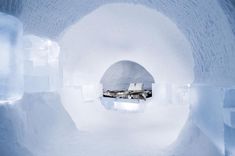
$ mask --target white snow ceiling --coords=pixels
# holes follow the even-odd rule
[[[184,34],[191,44],[193,51],[195,65],[194,69],[195,77],[195,82],[216,84],[219,85],[235,85],[235,67],[234,63],[235,57],[235,37],[232,26],[233,21],[229,11],[226,6],[230,1],[222,1],[208,0],[204,1],[200,0],[189,1],[183,0],[106,0],[94,0],[96,1],[88,0],[39,0],[4,0],[0,9],[1,10],[10,13],[19,17],[24,24],[25,30],[26,32],[41,36],[46,36],[52,38],[58,38],[67,27],[75,23],[80,19],[102,5],[117,2],[124,2],[128,3],[141,4],[154,9],[168,16],[179,28]]]

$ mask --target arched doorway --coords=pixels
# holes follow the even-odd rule
[[[105,109],[100,102],[100,96],[102,96],[102,87],[100,90],[100,95],[98,85],[104,74],[110,66],[122,60],[130,60],[137,63],[145,68],[151,76],[157,78],[158,83],[186,84],[192,82],[194,78],[194,71],[193,73],[194,62],[191,48],[189,43],[176,25],[165,16],[154,10],[139,5],[125,4],[113,4],[99,8],[68,29],[61,37],[60,44],[62,53],[66,54],[63,61],[65,86],[61,95],[65,107],[77,125],[82,130],[86,130],[94,132],[105,130],[122,130],[124,133],[139,130],[135,127],[146,129],[146,125],[159,124],[160,127],[164,127],[170,131],[161,130],[157,132],[146,134],[146,141],[150,141],[148,143],[163,147],[173,142],[178,136],[180,131],[187,119],[189,110],[187,105],[180,107],[176,105],[172,107],[162,102],[160,107],[154,98],[154,94],[143,113],[121,113]],[[153,138],[153,136],[159,141],[153,142],[148,138]],[[89,100],[84,99],[84,95],[91,97]]]
[[[143,110],[145,106],[147,100],[152,97],[152,84],[155,82],[153,77],[144,67],[137,63],[130,61],[124,60],[115,63],[108,68],[105,72],[100,82],[103,87],[103,95],[101,98],[101,102],[104,106],[107,109],[132,112],[139,112]]]

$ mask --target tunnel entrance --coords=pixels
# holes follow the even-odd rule
[[[59,41],[62,53],[66,53],[63,58],[63,74],[64,86],[62,94],[63,103],[66,108],[79,129],[96,133],[106,131],[113,132],[114,135],[120,134],[120,138],[125,138],[121,133],[123,132],[129,136],[133,134],[137,142],[141,142],[142,145],[165,147],[174,141],[179,134],[187,119],[189,111],[188,105],[182,105],[174,104],[174,93],[170,91],[175,89],[171,84],[179,85],[191,83],[194,78],[194,74],[193,70],[194,64],[191,46],[176,24],[164,15],[152,9],[140,5],[124,4],[109,4],[101,7],[85,17],[67,29]],[[126,85],[117,85],[118,87],[124,86],[127,91],[131,83],[142,83],[144,88],[148,86],[146,81],[137,81],[133,75],[140,72],[133,73],[133,71],[138,71],[139,68],[125,72],[111,72],[114,75],[110,78],[104,75],[110,70],[116,71],[115,64],[124,60],[129,60],[143,67],[149,73],[141,75],[152,75],[156,81],[152,86],[152,97],[145,100],[139,99],[107,98],[103,97],[103,89],[116,90],[111,88],[117,82],[121,82],[123,76],[131,79]],[[120,67],[126,64],[120,63]],[[112,85],[106,88],[106,84]],[[126,140],[119,144],[122,145]],[[119,73],[119,81],[117,73]]]
[[[142,112],[146,106],[146,102],[152,97],[152,84],[155,82],[153,77],[144,67],[137,63],[130,61],[124,60],[118,62],[114,64],[106,70],[100,82],[103,86],[103,93],[101,99],[100,97],[101,102],[106,109],[111,110],[115,110],[129,112]]]

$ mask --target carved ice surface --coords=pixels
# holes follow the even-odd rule
[[[13,100],[20,99],[23,94],[24,89],[23,88],[23,70],[22,72],[23,67],[22,54],[20,49],[22,33],[22,25],[20,21],[13,17],[5,14],[0,13],[0,59],[1,57],[0,66],[0,103],[5,102],[9,102]]]
[[[24,47],[25,57],[24,62],[25,68],[24,66],[25,73],[24,71],[25,87],[25,92],[46,92],[55,91],[59,88],[61,80],[60,68],[59,61],[59,55],[60,49],[59,45],[55,42],[48,39],[42,38],[36,36],[30,35],[24,37]]]
[[[226,156],[234,155],[235,153],[235,110],[234,105],[235,107],[235,89],[230,89],[225,92],[224,103],[223,108],[224,106],[224,112],[223,110],[224,116],[224,136],[225,148]]]

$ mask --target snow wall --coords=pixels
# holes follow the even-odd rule
[[[79,129],[92,132],[99,131],[103,129],[110,129],[110,131],[122,131],[128,127],[135,133],[139,128],[143,130],[146,127],[158,123],[158,127],[169,129],[165,131],[157,130],[153,136],[158,142],[158,146],[165,147],[173,142],[176,138],[187,119],[188,113],[189,112],[187,102],[181,103],[172,102],[170,93],[172,89],[176,92],[171,85],[175,84],[177,89],[177,85],[186,85],[193,82],[194,75],[193,70],[194,63],[191,49],[189,43],[173,22],[163,15],[149,8],[140,5],[120,4],[110,4],[99,8],[79,21],[64,32],[59,41],[63,55],[64,85],[61,94],[62,100],[66,109],[74,120]],[[107,89],[117,89],[122,87],[119,83],[127,83],[127,87],[130,82],[144,82],[151,83],[147,86],[151,87],[155,79],[156,84],[153,85],[153,98],[146,101],[146,111],[141,114],[131,114],[131,115],[114,112],[108,112],[101,104],[99,97],[102,93],[102,86],[105,90],[107,86],[112,87]],[[168,124],[172,128],[166,128]],[[162,96],[160,100],[158,93]]]
[[[234,21],[233,11],[233,7],[230,1],[216,1],[212,0],[204,1],[199,0],[193,1],[177,0],[179,1],[169,1],[161,0],[157,1],[141,0],[130,0],[122,1],[124,0],[100,1],[81,1],[73,0],[69,1],[57,0],[56,2],[48,0],[48,1],[41,0],[37,1],[19,0],[5,1],[5,7],[1,5],[2,10],[15,14],[14,12],[11,4],[19,3],[23,7],[15,7],[19,12],[18,16],[24,24],[25,31],[40,36],[47,36],[51,38],[56,38],[68,27],[76,22],[80,19],[100,6],[105,4],[117,2],[123,2],[143,5],[154,9],[169,17],[179,28],[184,34],[191,44],[195,62],[195,82],[210,83],[224,85],[234,83],[235,78],[234,77],[235,68],[233,64],[234,56],[233,52],[235,47],[234,42],[235,40],[233,30],[234,29],[231,21]]]
[[[124,1],[136,4],[141,4],[156,9],[166,15],[174,21],[190,42],[193,49],[193,52],[195,64],[195,82],[215,84],[219,86],[225,86],[234,85],[235,78],[234,53],[235,46],[234,43],[234,11],[234,7],[232,6],[230,1],[215,1],[211,0],[205,1],[185,1],[181,0],[177,1],[137,1],[139,0],[133,1]],[[1,11],[9,13],[19,17],[23,22],[26,32],[42,36],[47,36],[52,38],[56,38],[69,26],[99,6],[112,2],[110,1],[97,1],[93,2],[87,1],[80,1],[72,0],[68,2],[67,1],[59,0],[55,3],[52,1],[33,1],[21,0],[16,1],[10,0],[12,1],[3,1],[3,5],[1,5]],[[228,134],[230,137],[233,133],[230,129]],[[121,1],[112,1],[116,3]],[[209,5],[211,9],[207,9]],[[220,3],[223,7],[221,9]]]
[[[0,132],[0,154],[3,156],[39,156],[43,153],[47,154],[48,146],[52,143],[58,142],[58,139],[68,134],[68,132],[73,133],[77,133],[77,129],[70,117],[64,109],[60,101],[59,95],[54,93],[33,93],[31,94],[25,94],[23,98],[19,101],[11,104],[7,103],[0,105],[0,117],[1,121]]]

